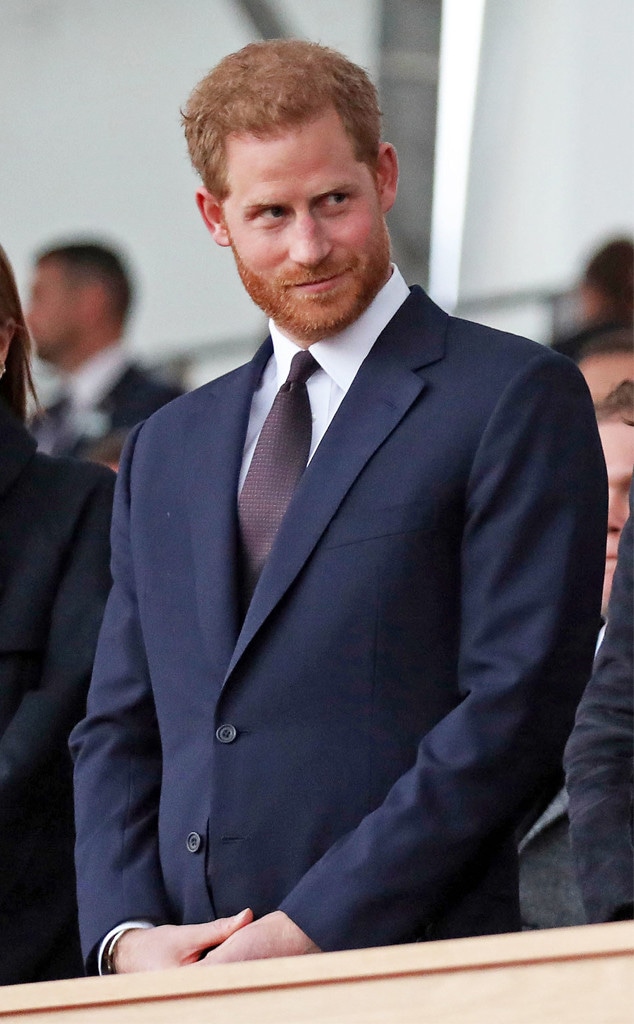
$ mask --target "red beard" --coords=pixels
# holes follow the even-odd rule
[[[339,332],[357,320],[372,301],[389,276],[390,242],[385,222],[381,218],[365,252],[352,253],[344,260],[329,257],[316,267],[295,269],[269,279],[253,271],[245,265],[231,238],[231,245],[242,282],[250,297],[279,328],[293,340],[312,343]],[[296,290],[297,285],[317,282],[340,274],[344,275],[336,286],[323,292],[301,294]]]

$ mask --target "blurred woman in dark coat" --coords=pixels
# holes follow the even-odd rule
[[[67,746],[68,733],[83,713],[96,641],[109,586],[109,525],[114,475],[102,466],[40,455],[25,425],[27,399],[33,388],[29,365],[29,337],[10,264],[0,247],[0,979],[1,985],[76,976],[83,973],[76,919],[73,849],[72,772]]]

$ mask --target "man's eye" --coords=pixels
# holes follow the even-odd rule
[[[347,199],[347,195],[344,193],[332,193],[327,197],[329,205],[339,205],[343,203]]]
[[[283,217],[285,213],[285,209],[281,206],[272,206],[263,211],[264,216],[273,219],[279,219]]]

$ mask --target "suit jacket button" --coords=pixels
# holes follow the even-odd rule
[[[187,850],[191,853],[196,853],[200,849],[202,842],[201,836],[196,832],[190,832],[187,837],[186,844]]]
[[[216,729],[216,737],[218,741],[225,744],[231,743],[237,738],[237,730],[232,724],[225,724]]]

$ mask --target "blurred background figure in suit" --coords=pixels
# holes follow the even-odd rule
[[[11,266],[0,247],[0,550],[0,984],[13,984],[81,975],[83,971],[79,947],[73,861],[74,830],[71,765],[67,747],[68,733],[83,713],[97,636],[109,587],[109,526],[114,476],[108,469],[70,459],[54,459],[36,452],[36,443],[24,425],[28,397],[34,397],[29,361],[30,342]]]
[[[601,923],[634,917],[634,834],[632,812],[634,801],[634,716],[633,545],[634,483],[630,492],[630,515],[623,531],[609,607],[605,637],[597,657],[593,674],[579,705],[573,730],[565,751],[566,782],[570,803],[570,835],[577,877],[588,923]]]
[[[520,834],[520,895],[523,929],[570,926],[585,923],[588,905],[585,910],[578,884],[569,838],[568,795],[563,786],[563,769],[541,794]],[[624,380],[602,401],[594,405],[608,476],[609,499],[605,570],[602,599],[602,615],[605,621],[596,640],[599,649],[610,616],[610,601],[620,541],[628,516],[628,496],[632,482],[634,461],[634,380]],[[629,546],[624,552],[625,560],[632,566],[631,536]],[[575,754],[583,765],[585,754],[580,748]],[[586,854],[581,856],[582,865],[593,859]],[[630,724],[629,742],[631,756],[633,739]],[[600,648],[596,664],[605,660]],[[630,848],[630,874],[634,873]],[[632,632],[631,598],[629,628]],[[629,688],[633,685],[630,665]],[[587,829],[583,841],[590,842]],[[604,882],[597,879],[596,884],[599,889]]]
[[[577,288],[578,322],[574,332],[554,339],[551,347],[578,362],[583,348],[594,336],[622,328],[629,328],[630,336],[634,325],[634,241],[628,237],[618,237],[609,240],[593,253],[586,264]]]
[[[96,241],[77,241],[44,249],[36,257],[27,318],[39,357],[58,373],[60,380],[59,393],[44,414],[35,417],[32,428],[40,450],[49,454],[85,457],[91,445],[114,432],[127,431],[180,393],[179,389],[156,379],[132,360],[123,342],[123,334],[133,297],[132,281],[122,255]]]

